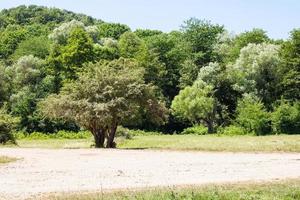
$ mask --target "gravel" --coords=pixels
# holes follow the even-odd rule
[[[212,183],[237,182],[244,181],[260,181],[291,178],[300,178],[300,153],[230,153],[198,152],[139,150],[117,150],[83,149],[33,149],[11,148],[0,148],[0,155],[23,158],[15,162],[4,165],[0,165],[0,199],[23,199],[49,193],[91,191],[98,191],[116,189],[125,189],[146,187],[185,185],[193,184],[198,185]]]

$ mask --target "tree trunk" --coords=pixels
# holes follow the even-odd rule
[[[100,130],[96,131],[93,135],[94,135],[95,145],[96,148],[104,148],[105,134],[106,133],[102,130]]]
[[[213,122],[214,121],[211,120],[207,121],[208,133],[210,134],[214,133],[214,129]]]
[[[115,135],[117,128],[117,124],[115,124],[110,130],[107,140],[106,148],[114,148],[116,147],[116,143],[114,141]]]

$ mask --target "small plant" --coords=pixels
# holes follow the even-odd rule
[[[11,132],[15,127],[18,122],[19,122],[18,118],[15,118],[5,112],[4,108],[0,109],[0,144],[5,144],[9,142],[16,144],[14,136]]]
[[[243,135],[247,134],[247,133],[244,128],[243,128],[239,126],[232,125],[225,127],[219,130],[218,133],[224,135],[231,135],[229,136],[238,135]]]
[[[208,134],[208,128],[202,125],[199,125],[191,127],[185,129],[180,133],[182,134],[188,134],[203,135]]]
[[[120,125],[117,129],[116,133],[116,137],[122,137],[126,139],[132,139],[133,137],[132,133],[130,132],[132,131],[127,128],[125,128],[121,126]]]

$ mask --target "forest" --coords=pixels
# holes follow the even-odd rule
[[[125,24],[105,22],[86,15],[59,9],[32,5],[0,10],[0,143],[14,141],[14,130],[21,131],[27,134],[38,132],[50,134],[63,130],[76,132],[86,130],[92,133],[96,147],[106,147],[111,148],[117,146],[114,140],[118,127],[162,132],[166,134],[179,134],[184,133],[242,135],[300,134],[300,29],[291,30],[289,39],[271,39],[265,30],[257,28],[237,34],[233,33],[222,25],[213,23],[207,20],[191,18],[183,22],[179,29],[166,33],[159,30],[138,29],[133,31]]]

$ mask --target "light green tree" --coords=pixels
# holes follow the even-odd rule
[[[276,45],[263,43],[264,44],[250,44],[242,49],[239,57],[234,64],[229,64],[227,67],[227,73],[230,80],[235,83],[234,88],[238,91],[242,93],[252,93],[262,99],[263,103],[270,106],[276,99],[276,93],[278,84],[277,71],[279,64],[280,64],[279,51],[280,46]]]
[[[179,92],[179,93],[174,99],[172,103],[171,108],[175,116],[186,119],[194,124],[198,124],[203,123],[208,127],[208,132],[211,133],[215,132],[214,127],[216,118],[215,111],[216,113],[215,106],[216,102],[213,96],[213,87],[198,79],[192,86],[188,86]]]

